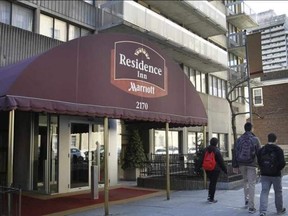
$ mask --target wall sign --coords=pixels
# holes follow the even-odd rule
[[[167,82],[168,78],[167,70],[164,58],[157,52],[150,47],[138,42],[132,41],[118,41],[114,43],[114,48],[111,55],[111,83],[120,89],[130,94],[147,98],[153,98],[162,97],[168,94]]]

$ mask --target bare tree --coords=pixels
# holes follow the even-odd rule
[[[236,117],[239,115],[243,115],[251,113],[249,112],[237,112],[234,107],[233,104],[241,98],[242,99],[247,103],[249,103],[249,97],[248,99],[242,95],[238,96],[235,98],[232,97],[232,93],[238,88],[243,88],[243,84],[250,81],[250,78],[247,76],[244,77],[239,79],[234,80],[230,80],[229,84],[230,86],[229,90],[227,91],[226,98],[229,104],[231,112],[231,121],[233,136],[234,143],[236,143],[237,138],[236,121]],[[250,89],[249,90],[250,92]]]

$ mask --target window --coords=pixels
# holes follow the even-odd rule
[[[85,0],[83,1],[89,4],[94,5],[94,0]]]
[[[218,133],[213,133],[212,136],[213,137],[217,138],[219,141],[218,148],[219,148],[221,153],[223,157],[227,157],[229,156],[228,153],[228,134]]]
[[[54,20],[54,38],[61,41],[67,41],[67,24],[65,22],[55,19]]]
[[[225,99],[226,97],[227,91],[226,90],[227,86],[226,88],[226,83],[223,79],[222,81],[222,95]]]
[[[189,67],[184,65],[183,69],[185,74],[186,74],[191,82],[194,86],[197,91],[199,92],[206,93],[206,79],[207,79],[205,74],[201,72]]]
[[[32,31],[33,27],[33,10],[14,4],[4,1],[0,1],[0,22],[17,27],[25,30]]]
[[[199,151],[199,150],[201,146],[202,145],[203,145],[204,138],[203,137],[203,133],[201,132],[188,132],[188,154],[194,154]]]
[[[40,14],[40,34],[49,37],[54,38],[58,40],[63,41],[71,40],[77,38],[81,36],[85,36],[91,34],[89,30],[82,28],[76,26],[65,22],[55,18],[42,14]]]
[[[80,37],[80,28],[77,27],[73,25],[69,25],[69,29],[68,40],[70,40]]]
[[[40,16],[40,34],[45,36],[53,38],[53,18],[42,14]]]
[[[10,7],[10,3],[5,1],[0,1],[0,22],[7,24],[10,24],[10,11],[11,11]]]
[[[217,88],[218,81],[217,83],[217,78],[213,76],[212,80],[213,90],[213,96],[217,96],[218,94],[218,90],[217,92],[218,86]]]
[[[199,71],[196,71],[196,90],[199,92],[201,92],[201,75]]]
[[[158,154],[166,154],[166,148],[165,135],[166,131],[159,130],[155,130],[155,135],[154,133],[155,141],[155,153]],[[178,154],[178,142],[179,142],[178,138],[179,136],[178,131],[169,131],[168,134],[168,140],[169,146],[168,148],[169,154]]]
[[[262,88],[254,88],[253,91],[253,102],[254,106],[263,106],[263,97]]]
[[[12,25],[16,27],[30,31],[32,31],[33,23],[33,11],[27,8],[18,5],[14,5],[13,3],[12,8]]]

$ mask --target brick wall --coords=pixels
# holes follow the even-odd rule
[[[267,143],[267,137],[268,133],[274,132],[278,138],[278,144],[284,149],[288,149],[288,83],[286,84],[282,84],[267,86],[262,86],[263,96],[263,102],[264,106],[257,107],[253,106],[253,113],[257,113],[260,117],[254,114],[253,117],[254,132],[260,139],[262,144]]]

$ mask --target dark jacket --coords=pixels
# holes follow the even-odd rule
[[[238,138],[235,145],[234,144],[234,148],[232,152],[232,166],[233,168],[237,168],[242,165],[243,166],[248,166],[257,167],[257,153],[261,147],[261,145],[260,141],[252,132],[248,131],[246,131],[243,135]],[[255,146],[255,151],[256,153],[254,161],[252,163],[248,164],[239,163],[236,159],[236,153],[237,145],[239,145],[240,141],[243,136],[250,136],[252,139]]]
[[[223,158],[220,151],[217,147],[210,145],[204,150],[200,163],[202,167],[202,165],[206,151],[211,152],[213,151],[215,155],[216,165],[215,170],[213,171],[218,171],[222,170],[223,172],[227,174],[227,169],[224,162]]]
[[[275,144],[267,144],[261,148],[258,152],[257,159],[258,157],[258,162],[260,169],[261,175],[266,176],[281,176],[281,171],[285,166],[286,164],[283,151],[280,147]],[[265,173],[263,172],[265,171],[261,170],[261,155],[264,150],[273,151],[275,152],[277,160],[277,172],[273,175]]]

